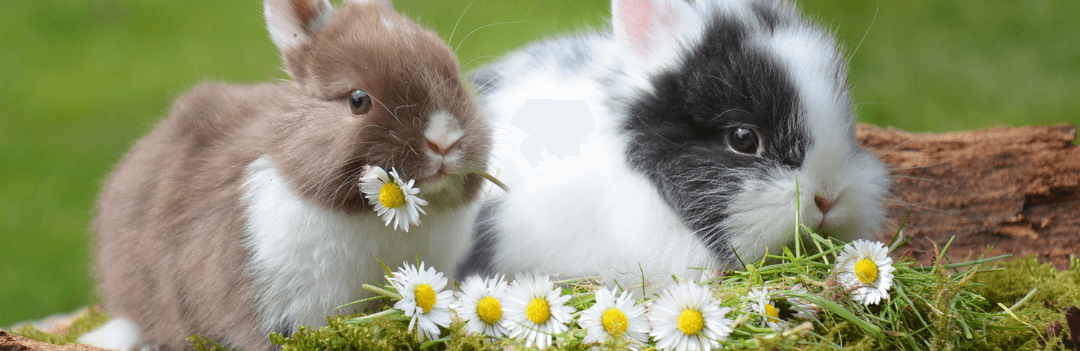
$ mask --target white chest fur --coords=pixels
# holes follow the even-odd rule
[[[719,268],[716,258],[684,224],[645,177],[631,169],[625,160],[625,136],[620,134],[622,118],[610,109],[603,94],[606,89],[588,77],[555,74],[544,71],[527,71],[485,98],[494,121],[496,141],[492,152],[496,173],[513,189],[509,194],[498,193],[500,202],[495,222],[498,234],[493,260],[497,271],[508,274],[533,271],[581,276],[600,275],[625,287],[648,282],[661,284],[669,280],[671,274],[695,278],[701,274],[691,268]],[[546,116],[544,120],[566,120],[562,123],[530,123],[526,117],[532,113]],[[526,150],[530,142],[539,145],[540,156],[531,158]],[[584,141],[573,140],[570,136],[583,136]],[[554,128],[559,133],[547,132],[546,128]]]
[[[247,216],[244,239],[250,253],[246,269],[256,288],[256,307],[261,327],[269,331],[278,331],[283,328],[295,329],[298,325],[323,326],[327,315],[354,313],[362,306],[353,306],[349,309],[334,310],[340,306],[372,295],[361,289],[362,284],[382,284],[384,272],[376,260],[381,259],[390,267],[400,266],[403,261],[413,262],[417,258],[450,276],[455,263],[467,247],[476,210],[475,205],[444,212],[428,210],[428,215],[421,217],[422,225],[404,233],[385,226],[375,213],[354,215],[325,210],[296,196],[268,156],[264,155],[249,165],[244,200]]]

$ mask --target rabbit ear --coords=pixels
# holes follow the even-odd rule
[[[268,30],[272,40],[282,53],[310,41],[312,37],[329,19],[333,13],[333,8],[327,0],[266,0],[264,4]]]
[[[699,34],[701,21],[695,10],[682,0],[612,0],[612,24],[616,41],[634,53],[637,58],[647,62],[663,61],[667,56],[677,51],[672,48],[693,40]]]
[[[393,5],[391,0],[347,0],[345,1],[363,4],[375,2],[373,3],[380,3],[391,9],[393,8]]]

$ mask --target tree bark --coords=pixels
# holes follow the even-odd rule
[[[76,344],[68,344],[61,346],[37,341],[8,333],[4,330],[0,330],[0,350],[11,351],[109,351],[109,350],[88,345]]]
[[[863,124],[857,127],[857,136],[864,148],[880,157],[889,166],[892,179],[892,197],[886,202],[890,217],[879,237],[883,239],[891,237],[906,214],[911,213],[904,227],[904,235],[912,238],[899,252],[926,264],[930,263],[936,251],[956,236],[946,253],[953,261],[976,257],[991,247],[990,255],[1009,254],[1020,257],[1036,254],[1041,261],[1050,262],[1060,269],[1068,269],[1070,255],[1080,254],[1080,147],[1074,144],[1077,129],[1071,125],[995,128],[977,131],[935,134],[914,134],[891,128],[885,129]]]

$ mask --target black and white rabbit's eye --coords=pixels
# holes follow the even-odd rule
[[[350,110],[353,115],[362,115],[370,111],[372,107],[372,100],[369,94],[362,90],[357,89],[351,92],[349,96],[349,104]]]
[[[761,143],[759,133],[754,129],[746,127],[736,127],[728,129],[727,141],[730,148],[737,153],[749,155],[758,155],[761,147]]]

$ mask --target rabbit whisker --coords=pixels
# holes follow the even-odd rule
[[[465,8],[460,15],[453,28],[451,34],[447,40],[447,43],[452,43],[453,38],[460,23],[464,16],[467,12],[471,6],[473,4],[474,0],[470,0],[466,7]],[[456,55],[456,50],[455,48],[454,54]]]
[[[456,54],[462,43],[463,43],[473,34],[482,29],[496,25],[511,24],[530,22],[529,20],[523,20],[521,21],[501,22],[488,24],[477,28],[472,31],[464,37],[454,49],[454,53]]]

